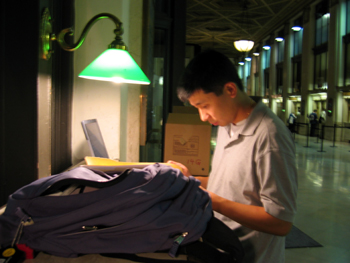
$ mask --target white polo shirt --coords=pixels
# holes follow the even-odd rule
[[[291,222],[293,221],[296,210],[297,182],[297,174],[295,162],[295,147],[291,134],[284,123],[267,107],[259,101],[248,118],[235,126],[231,125],[224,127],[219,127],[217,139],[217,143],[212,162],[212,168],[208,183],[208,190],[230,200],[245,204],[264,207],[266,212],[280,219]],[[214,215],[236,231],[245,249],[245,262],[284,262],[285,238],[249,229],[218,213]]]

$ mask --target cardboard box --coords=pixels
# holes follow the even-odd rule
[[[171,112],[175,113],[179,113],[194,114],[198,114],[198,109],[192,106],[173,106],[173,111]]]
[[[198,114],[192,114],[170,113],[165,128],[164,158],[164,162],[171,160],[184,164],[189,170],[192,175],[209,175],[210,159],[211,124],[201,121]]]

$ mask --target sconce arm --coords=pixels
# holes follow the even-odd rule
[[[114,32],[116,35],[116,40],[118,41],[119,45],[123,45],[125,46],[123,42],[122,41],[121,35],[123,34],[123,30],[122,23],[117,17],[111,14],[107,13],[102,13],[93,17],[87,24],[83,30],[83,31],[79,39],[75,44],[71,45],[67,44],[65,40],[65,35],[68,34],[73,35],[73,29],[71,28],[67,28],[62,30],[59,34],[57,40],[59,44],[64,50],[69,51],[74,51],[80,47],[83,43],[88,33],[91,28],[97,21],[102,19],[107,18],[111,19],[115,24],[116,28]]]

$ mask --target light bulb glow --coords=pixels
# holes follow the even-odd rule
[[[299,31],[303,28],[299,26],[293,26],[291,29],[294,31],[298,32]]]
[[[248,52],[253,48],[254,44],[254,42],[249,40],[239,40],[234,42],[234,45],[237,50],[241,52]]]

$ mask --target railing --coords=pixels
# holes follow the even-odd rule
[[[314,129],[317,131],[316,134],[317,139],[316,143],[318,143],[319,138],[321,140],[321,144],[319,152],[325,152],[323,149],[323,145],[325,130],[327,128],[332,128],[333,130],[333,137],[332,142],[333,140],[333,145],[329,147],[337,147],[335,146],[336,138],[336,129],[350,129],[350,127],[342,126],[335,124],[333,126],[321,124]],[[309,147],[309,143],[310,131],[311,127],[309,123],[302,123],[298,122],[296,123],[297,129],[295,129],[299,131],[299,126],[307,126],[306,141],[306,145],[303,147]],[[295,138],[295,132],[294,134],[294,140]],[[321,128],[318,127],[321,125]]]

